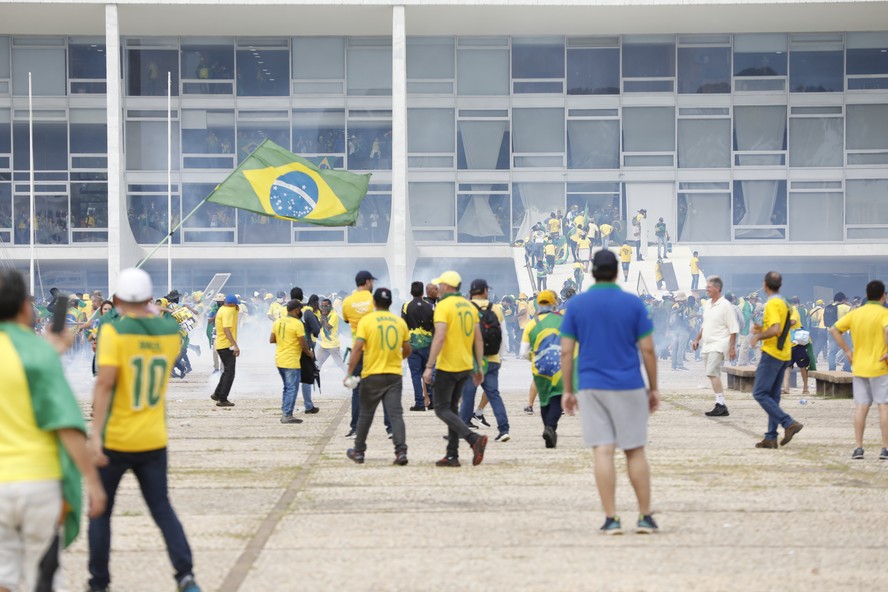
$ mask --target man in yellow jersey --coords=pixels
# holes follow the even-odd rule
[[[750,343],[753,347],[760,341],[762,345],[761,359],[757,368],[753,388],[753,396],[768,416],[768,428],[763,440],[755,444],[756,448],[778,449],[777,432],[778,424],[784,427],[784,436],[779,445],[786,446],[804,425],[796,421],[780,407],[781,392],[784,371],[791,358],[790,321],[790,313],[788,303],[778,294],[782,284],[781,274],[772,271],[765,274],[764,287],[767,298],[762,325],[754,324]]]
[[[692,278],[691,286],[691,290],[697,290],[699,285],[699,278],[701,271],[699,264],[699,255],[698,251],[694,251],[690,260],[690,271]]]
[[[546,222],[548,233],[550,237],[553,241],[558,239],[559,236],[562,229],[562,224],[561,220],[557,217],[555,212],[551,212],[550,217]]]
[[[64,529],[64,540],[58,541],[66,547],[77,536],[80,524],[81,488],[81,472],[87,481],[90,517],[99,516],[104,510],[106,499],[100,479],[87,451],[84,421],[75,397],[64,376],[59,355],[52,345],[34,334],[34,314],[24,277],[17,270],[2,270],[0,274],[0,357],[3,361],[3,370],[0,374],[0,399],[4,403],[0,419],[0,591],[37,590],[37,582],[52,582],[52,575],[42,565],[44,557],[56,566],[50,555],[59,553],[54,541],[62,522]]]
[[[300,362],[303,351],[310,357],[314,356],[306,341],[304,323],[298,318],[303,304],[297,300],[291,300],[286,305],[287,316],[277,319],[273,324],[269,342],[276,345],[276,351],[275,362],[283,382],[282,411],[280,422],[286,424],[296,424],[303,422],[293,416],[301,374],[301,366]]]
[[[279,319],[287,316],[287,307],[286,296],[283,291],[278,291],[276,299],[269,304],[267,314],[267,318],[273,322]]]
[[[170,370],[178,357],[181,341],[175,319],[153,316],[148,308],[153,288],[150,277],[142,270],[131,268],[121,272],[113,302],[121,317],[102,326],[99,333],[97,355],[98,374],[93,395],[93,429],[90,438],[90,447],[108,498],[107,507],[102,515],[89,521],[89,589],[93,591],[106,590],[110,584],[111,518],[117,489],[124,474],[131,469],[139,483],[143,498],[164,538],[180,592],[200,592],[194,579],[192,556],[188,541],[168,497],[166,394]]]
[[[459,439],[464,439],[470,444],[473,452],[473,466],[482,463],[488,437],[474,433],[457,414],[459,402],[467,381],[471,379],[477,387],[483,381],[483,341],[479,324],[479,315],[477,309],[460,295],[461,277],[454,271],[447,271],[433,282],[438,284],[440,297],[434,315],[435,331],[428,362],[422,378],[428,384],[432,384],[432,371],[436,368],[435,389],[435,415],[449,427],[447,454],[435,464],[442,467],[460,467],[458,456]]]
[[[622,245],[619,252],[622,268],[625,283],[628,282],[629,273],[632,255],[632,248],[627,240]]]
[[[402,360],[411,354],[410,337],[406,322],[391,312],[392,294],[388,288],[378,288],[373,295],[375,311],[363,316],[358,325],[346,375],[351,378],[360,362],[362,367],[360,385],[360,411],[354,447],[347,450],[347,457],[359,464],[364,462],[367,435],[372,424],[376,409],[381,401],[390,421],[395,454],[394,464],[404,465],[408,464],[406,438],[401,401],[403,384],[402,373]]]
[[[316,355],[318,370],[320,371],[327,359],[332,359],[337,366],[343,370],[347,369],[342,357],[340,349],[339,328],[340,323],[339,316],[334,309],[330,298],[325,298],[321,301],[320,308],[321,316],[320,320],[321,326],[321,330],[319,334],[319,347]]]
[[[357,273],[355,278],[356,290],[343,301],[342,310],[342,317],[350,326],[353,344],[357,336],[357,327],[362,318],[373,311],[373,283],[376,279],[369,271],[363,270]],[[356,386],[352,391],[350,429],[345,438],[356,437],[359,414],[360,388]],[[359,374],[363,370],[360,360],[352,372]]]
[[[599,230],[601,237],[601,244],[603,249],[607,250],[610,246],[611,235],[614,229],[614,227],[609,222],[604,222],[599,226]]]
[[[215,347],[223,367],[223,372],[211,399],[216,401],[216,406],[223,407],[233,407],[234,403],[230,402],[228,398],[235,378],[236,360],[241,353],[237,342],[238,324],[240,314],[239,307],[239,297],[230,294],[224,299],[224,304],[217,312],[215,318],[216,335]]]
[[[851,459],[864,459],[863,436],[869,409],[874,402],[878,405],[882,442],[882,448],[879,458],[888,461],[888,311],[885,307],[886,297],[885,284],[876,279],[866,285],[866,304],[845,314],[829,329],[832,336],[851,363],[853,378],[853,395],[856,408],[854,417],[855,447]],[[843,336],[849,330],[854,339],[853,353]]]

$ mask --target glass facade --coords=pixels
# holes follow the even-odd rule
[[[509,243],[526,236],[530,225],[552,212],[576,205],[598,217],[626,220],[628,183],[671,183],[675,191],[651,214],[676,221],[675,238],[688,243],[837,242],[888,238],[888,32],[869,33],[464,37],[410,37],[407,44],[408,198],[413,236],[418,243]],[[188,215],[216,185],[265,138],[326,167],[373,173],[371,189],[354,228],[330,229],[287,223],[211,205],[201,206],[173,238],[179,244],[376,244],[387,241],[391,216],[392,120],[392,43],[385,37],[140,37],[121,40],[126,209],[137,241],[153,245],[167,233],[167,79],[172,90],[173,224]],[[27,245],[30,159],[27,112],[21,108],[30,72],[34,101],[34,155],[37,243],[55,245],[107,242],[108,217],[105,46],[103,38],[0,36],[0,241]]]

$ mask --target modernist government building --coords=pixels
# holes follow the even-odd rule
[[[173,285],[198,290],[217,272],[232,272],[231,291],[286,287],[299,280],[321,289],[349,288],[355,269],[366,268],[396,286],[453,265],[487,277],[502,293],[516,283],[511,244],[551,211],[578,206],[623,220],[640,208],[666,220],[674,243],[699,250],[708,267],[733,283],[758,287],[765,268],[782,270],[790,285],[858,286],[868,278],[888,275],[888,1],[715,0],[284,0],[44,1],[0,0],[0,260],[27,270],[30,254],[29,72],[32,86],[36,264],[43,287],[103,288],[168,234],[167,77],[172,81],[172,224],[193,209],[265,137],[324,166],[373,173],[356,227],[331,229],[279,221],[206,204],[173,235]],[[165,247],[147,265],[159,285],[167,284]]]

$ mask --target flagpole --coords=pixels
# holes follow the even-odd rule
[[[136,265],[136,268],[140,268],[169,241],[171,242],[171,238],[176,231],[178,231],[191,216],[196,213],[199,208],[208,200],[211,194],[210,194],[195,206],[195,208],[188,213],[175,227],[171,229],[167,236],[159,243],[153,247],[151,251]]]
[[[167,289],[167,293],[172,292],[172,191],[172,136],[171,113],[171,72],[168,71],[167,105],[168,109],[167,118],[168,145],[167,172],[168,221],[168,229],[171,229],[168,237],[167,250],[167,270],[168,276]]]
[[[30,214],[29,229],[29,262],[30,284],[30,293],[33,297],[35,291],[35,205],[34,164],[33,127],[32,92],[32,73],[28,72],[28,78],[29,146],[29,210]]]

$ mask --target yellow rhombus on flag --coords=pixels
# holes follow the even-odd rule
[[[251,153],[235,171],[208,196],[207,201],[281,219],[299,221],[322,226],[349,226],[355,223],[360,204],[367,192],[370,178],[370,174],[357,174],[344,171],[323,169],[266,139]]]

